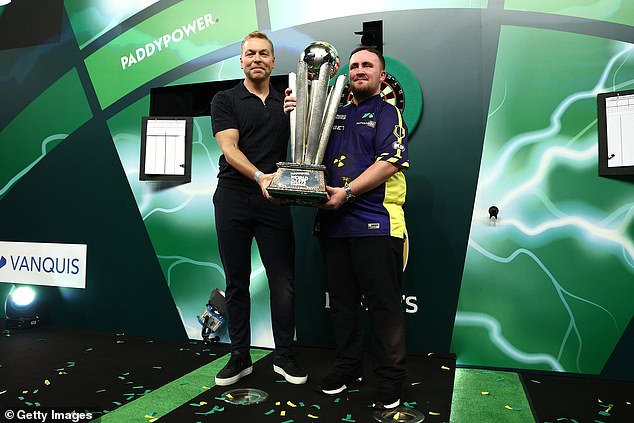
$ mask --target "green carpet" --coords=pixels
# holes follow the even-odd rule
[[[94,421],[100,423],[137,422],[151,422],[163,416],[187,402],[198,396],[204,391],[215,386],[214,379],[216,374],[229,361],[230,353],[183,376],[129,403],[124,405]],[[270,350],[251,349],[251,356],[254,363],[269,354]]]
[[[455,374],[450,423],[489,423],[493,422],[516,423],[536,423],[533,415],[522,384],[519,377],[516,373],[475,369],[463,369],[457,368]]]

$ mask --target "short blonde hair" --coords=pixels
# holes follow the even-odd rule
[[[264,33],[256,30],[246,35],[242,41],[241,46],[241,54],[244,47],[245,42],[250,39],[253,38],[257,38],[266,40],[269,44],[271,49],[271,53],[274,58],[274,47],[272,42],[268,36]]]

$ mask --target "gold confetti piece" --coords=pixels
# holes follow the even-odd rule
[[[7,392],[7,390],[3,390],[5,391],[0,391],[0,395],[1,395]]]
[[[393,419],[396,421],[398,421],[400,418],[400,412],[396,412],[394,415]]]
[[[148,415],[147,414],[143,417],[146,418],[150,419],[155,417],[154,416]]]
[[[286,415],[286,411],[284,410],[283,409],[280,413],[280,416],[284,417]]]
[[[441,369],[444,370],[450,370],[450,368],[448,367],[443,365],[442,367],[441,365]]]
[[[319,417],[311,414],[308,414],[308,417],[311,418],[315,419],[319,419]]]
[[[23,392],[22,390],[22,394],[28,394],[28,390],[24,390]]]
[[[69,374],[67,372],[61,371],[57,373],[60,375]]]
[[[148,423],[152,423],[158,420],[158,418],[153,418],[149,420]]]
[[[489,392],[487,391],[482,391],[481,394],[484,395],[489,395]]]
[[[202,400],[199,404],[202,406],[207,404],[207,402],[203,401]]]
[[[631,402],[630,401],[626,401],[626,405],[631,405]]]
[[[513,410],[513,408],[508,405],[506,405],[503,407],[509,410]]]
[[[437,416],[441,415],[439,414],[441,413],[431,411],[430,410],[428,414],[430,415]]]
[[[274,404],[278,406],[281,405],[281,401],[280,403],[279,401]]]
[[[202,390],[203,389],[207,390],[210,389],[210,387],[204,386],[202,386]]]
[[[424,383],[421,381],[417,381],[419,382],[415,382],[411,383],[411,386],[415,386]]]
[[[292,407],[297,407],[296,405],[289,400],[288,402],[287,400],[287,405],[288,405]]]
[[[44,384],[48,386],[49,384],[50,386],[50,382],[47,378],[44,382]]]

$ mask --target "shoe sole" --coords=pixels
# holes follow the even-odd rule
[[[228,378],[221,378],[215,377],[215,384],[221,386],[225,386],[233,384],[240,380],[242,378],[252,373],[254,367],[250,366],[246,368],[243,371],[236,375],[232,377]]]
[[[386,405],[380,402],[371,404],[373,405],[371,406],[376,409],[392,409],[400,405],[400,399],[399,399],[394,402]]]
[[[276,365],[273,365],[273,368],[274,372],[284,377],[287,382],[294,384],[305,384],[307,381],[308,377],[307,375],[302,377],[293,376],[288,374],[280,367]]]
[[[334,395],[340,393],[349,387],[345,384],[344,383],[341,387],[329,390],[326,390],[319,386],[319,390],[323,393],[329,395]],[[350,386],[361,384],[363,379],[362,378],[358,378],[349,384],[352,385]]]

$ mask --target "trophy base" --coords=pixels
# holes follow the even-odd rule
[[[325,166],[283,162],[277,163],[278,169],[272,181],[267,190],[271,196],[286,200],[292,205],[309,206],[325,203],[328,197],[325,188]]]

